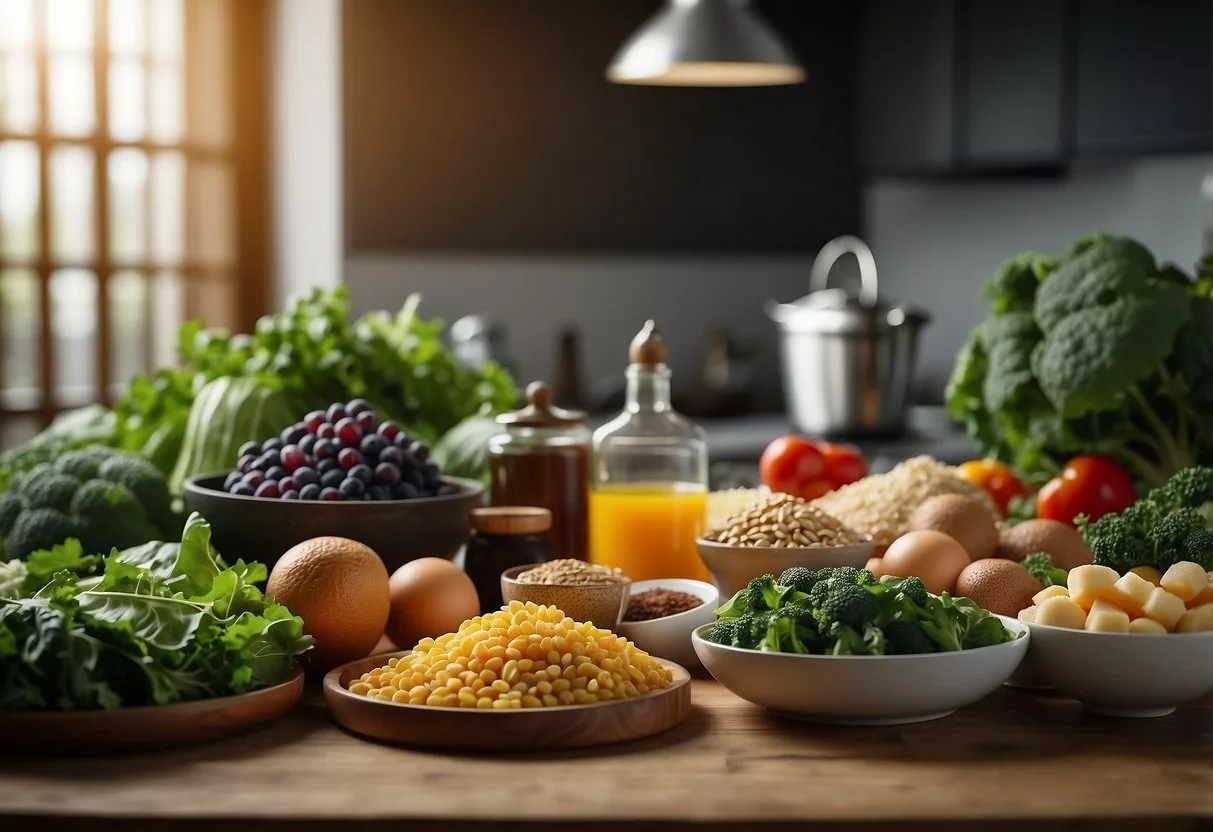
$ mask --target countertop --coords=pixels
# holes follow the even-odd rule
[[[873,728],[824,727],[781,720],[733,696],[713,681],[695,680],[692,713],[682,726],[664,735],[632,744],[551,756],[448,755],[411,751],[362,741],[334,726],[314,689],[289,716],[240,738],[192,748],[119,758],[38,760],[0,756],[0,829],[272,830],[304,827],[353,830],[408,829],[597,829],[788,828],[858,832],[895,828],[900,832],[952,830],[1188,830],[1213,828],[1213,700],[1160,719],[1120,720],[1087,716],[1073,700],[1003,688],[979,704],[939,721],[904,726]]]

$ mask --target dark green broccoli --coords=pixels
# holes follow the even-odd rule
[[[136,456],[104,448],[65,453],[56,463],[39,463],[12,483],[9,493],[0,501],[0,534],[4,557],[22,559],[34,551],[49,549],[75,536],[88,553],[105,553],[114,548],[125,549],[154,539],[173,540],[180,536],[180,521],[173,513],[166,481],[158,471]]]
[[[859,629],[848,626],[839,627],[834,634],[834,639],[832,644],[826,652],[831,655],[885,655],[887,647],[883,631],[874,625],[868,625]]]
[[[860,586],[873,586],[877,584],[878,580],[872,572],[866,569],[863,569],[858,571],[856,578],[856,583]]]
[[[864,588],[853,584],[843,584],[836,587],[815,612],[819,632],[826,634],[832,633],[839,627],[849,626],[858,629],[876,621],[881,613],[881,608],[874,595]]]
[[[750,580],[746,588],[745,597],[748,608],[752,611],[770,610],[777,609],[780,605],[782,596],[772,574],[767,574]]]
[[[798,592],[809,593],[818,580],[817,573],[813,570],[800,566],[796,566],[785,570],[778,579],[778,585],[791,587]]]
[[[823,580],[815,584],[809,593],[808,603],[812,608],[819,608],[832,593],[832,584],[827,580]]]
[[[766,616],[762,614],[748,613],[734,620],[733,646],[756,650],[766,634]]]
[[[1180,552],[1181,560],[1189,561],[1203,565],[1213,562],[1213,530],[1201,529],[1195,531],[1186,538],[1182,545]]]
[[[1143,501],[1154,506],[1164,514],[1186,508],[1199,509],[1207,503],[1213,502],[1213,468],[1202,466],[1192,466],[1181,470],[1170,477],[1165,483],[1149,492]]]
[[[882,628],[884,633],[886,653],[893,655],[911,655],[938,652],[939,648],[926,633],[921,625],[917,621],[901,620],[895,620],[888,623]]]
[[[724,645],[733,645],[735,640],[736,632],[736,619],[728,619],[719,621],[705,633],[704,638],[708,641]]]
[[[925,607],[929,601],[930,595],[921,579],[915,576],[907,578],[900,578],[892,576],[885,576],[878,582],[883,586],[902,595],[909,601],[919,607]]]
[[[759,649],[770,652],[805,654],[810,652],[809,647],[801,640],[798,620],[799,616],[790,607],[773,612],[766,619],[766,631],[759,645]],[[816,634],[810,629],[807,634],[811,636]]]
[[[1152,490],[1119,515],[1109,514],[1092,523],[1082,521],[1077,526],[1091,550],[1094,563],[1111,567],[1122,574],[1137,566],[1148,566],[1164,571],[1174,563],[1185,560],[1195,562],[1207,570],[1213,569],[1213,547],[1210,543],[1209,497],[1213,492],[1213,469],[1198,467],[1181,470],[1160,486]]]
[[[1067,585],[1067,570],[1055,567],[1050,556],[1046,553],[1041,552],[1027,555],[1022,562],[1025,569],[1045,587],[1056,585],[1063,587]]]
[[[818,575],[819,580],[827,580],[833,583],[859,584],[860,570],[854,567],[846,566],[842,567],[836,567],[819,570]]]

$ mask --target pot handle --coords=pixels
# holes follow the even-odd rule
[[[866,306],[875,306],[878,295],[878,281],[875,260],[870,248],[859,238],[847,234],[830,241],[821,249],[812,266],[810,277],[810,290],[815,292],[827,288],[831,272],[838,259],[848,253],[853,254],[858,262],[860,273],[860,284],[859,301]]]

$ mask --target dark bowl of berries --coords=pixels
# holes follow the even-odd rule
[[[483,503],[484,489],[480,483],[444,476],[429,457],[429,446],[390,421],[382,421],[365,400],[356,400],[309,413],[305,419],[264,441],[244,443],[232,471],[192,478],[184,485],[188,509],[202,513],[210,523],[216,548],[247,560],[258,560],[271,567],[284,552],[302,541],[321,536],[340,536],[360,541],[378,553],[390,572],[407,562],[422,557],[452,558],[470,537],[470,512]]]

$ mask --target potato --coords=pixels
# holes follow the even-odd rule
[[[1160,587],[1156,587],[1142,610],[1147,617],[1159,623],[1169,631],[1174,630],[1186,610],[1186,606],[1180,598],[1168,592]]]
[[[1152,567],[1144,566],[1138,566],[1129,571],[1146,580],[1155,586],[1160,585],[1162,574],[1160,571]]]
[[[1095,601],[1112,593],[1120,576],[1115,570],[1105,566],[1087,564],[1070,569],[1067,579],[1070,598],[1085,610],[1089,610]]]
[[[1031,606],[1023,609],[1019,612],[1017,618],[1020,622],[1025,624],[1036,623],[1039,607],[1035,606]]]
[[[1034,604],[1039,605],[1049,598],[1056,597],[1069,597],[1069,593],[1066,587],[1055,585],[1044,588],[1033,596],[1032,600]]]
[[[1129,613],[1132,618],[1139,618],[1144,616],[1144,607],[1156,587],[1146,579],[1131,571],[1121,577],[1116,583],[1112,591],[1107,597],[1125,611]]]
[[[1205,604],[1187,611],[1182,615],[1176,628],[1176,632],[1183,633],[1201,632],[1213,630],[1213,604]]]
[[[1035,623],[1044,625],[1077,629],[1083,629],[1086,622],[1086,612],[1070,598],[1056,596],[1047,599],[1038,608]]]
[[[1192,600],[1209,585],[1208,576],[1204,569],[1197,564],[1185,561],[1176,563],[1170,566],[1161,578],[1160,585],[1163,589],[1180,598],[1186,603]]]
[[[1213,573],[1210,573],[1210,584],[1194,598],[1187,602],[1189,609],[1200,606],[1207,603],[1213,603]]]
[[[1130,621],[1129,615],[1110,603],[1101,599],[1095,603],[1086,618],[1085,627],[1086,631],[1117,633],[1129,633]]]
[[[1128,616],[1128,612],[1111,600],[1106,598],[1102,598],[1096,600],[1089,611],[1088,615],[1094,614],[1099,612],[1118,613],[1124,613]]]
[[[1129,632],[1135,634],[1166,635],[1167,631],[1165,627],[1157,622],[1145,617],[1132,620],[1129,626]]]

